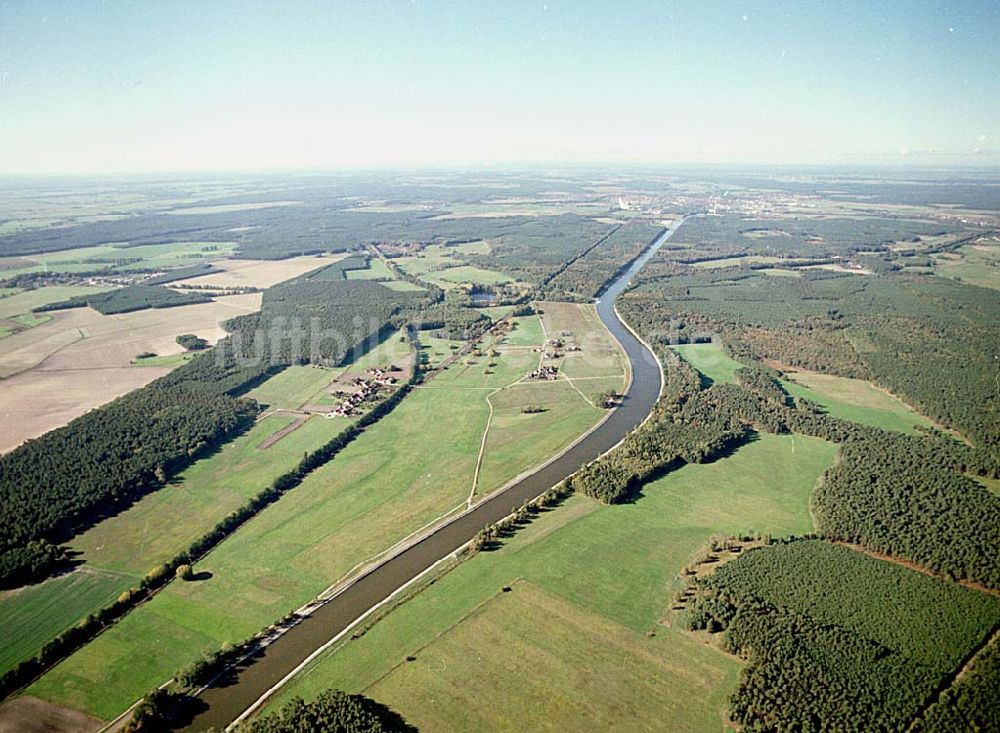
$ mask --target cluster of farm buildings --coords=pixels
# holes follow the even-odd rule
[[[367,376],[355,378],[352,383],[353,391],[348,391],[341,389],[336,390],[338,394],[344,396],[343,400],[334,410],[332,414],[339,416],[351,416],[356,414],[363,403],[375,397],[383,386],[389,386],[394,384],[398,381],[388,370],[376,367],[368,370]]]
[[[551,365],[544,365],[531,372],[527,375],[529,379],[552,381],[558,379],[558,367]]]

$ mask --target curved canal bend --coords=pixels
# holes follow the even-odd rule
[[[414,578],[470,541],[481,529],[504,518],[527,501],[538,496],[619,443],[623,437],[647,417],[662,390],[662,375],[656,358],[619,319],[613,307],[616,299],[648,260],[675,232],[684,219],[678,219],[647,248],[605,291],[596,305],[599,317],[623,347],[631,364],[632,379],[621,405],[600,425],[557,457],[448,522],[428,536],[378,564],[261,651],[257,656],[203,691],[198,697],[208,706],[183,731],[202,731],[210,727],[223,728],[239,717],[312,654]]]

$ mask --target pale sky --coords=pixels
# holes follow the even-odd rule
[[[685,162],[814,163],[831,162],[1000,164],[1000,2],[905,0],[893,2],[726,1],[644,2],[390,1],[291,3],[25,1],[0,4],[0,173],[163,171],[548,162]]]

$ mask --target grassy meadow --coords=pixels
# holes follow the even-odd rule
[[[347,279],[361,279],[394,280],[395,276],[383,260],[378,258],[371,258],[369,261],[369,267],[365,269],[360,269],[348,270],[346,273]]]
[[[670,347],[702,374],[713,383],[733,383],[737,380],[734,375],[735,371],[743,365],[727,355],[720,344],[714,343],[681,344]]]
[[[915,411],[896,397],[866,381],[800,370],[787,370],[782,384],[790,395],[809,399],[821,405],[831,416],[884,429],[907,433],[916,433],[915,426],[933,427],[933,422]]]
[[[459,265],[425,273],[420,278],[446,289],[464,283],[484,285],[492,285],[511,282],[513,278],[502,273],[468,265]]]
[[[492,285],[511,282],[515,279],[504,273],[468,265],[453,255],[485,254],[489,252],[489,246],[484,242],[473,242],[449,246],[436,245],[428,246],[418,255],[397,258],[395,262],[405,274],[416,277],[445,289],[453,288],[460,284],[466,283],[482,285]]]
[[[267,708],[274,709],[294,694],[310,698],[330,686],[365,692],[397,710],[424,732],[457,729],[522,730],[609,729],[627,719],[631,728],[688,731],[722,731],[727,695],[734,686],[741,666],[736,660],[661,622],[678,582],[676,576],[712,535],[754,531],[782,534],[810,532],[809,497],[820,474],[833,462],[836,447],[823,441],[799,436],[763,435],[731,456],[710,464],[690,465],[647,485],[635,503],[606,507],[580,495],[545,513],[495,551],[480,553],[460,564],[379,620],[361,636],[333,648],[295,678]]]
[[[29,315],[33,308],[83,295],[91,295],[107,291],[111,288],[84,286],[54,286],[21,291],[9,296],[0,299],[0,319],[12,319],[18,316]]]
[[[0,596],[0,619],[32,617],[32,631],[5,655],[0,652],[0,671],[37,652],[41,645],[71,625],[103,606],[153,568],[170,559],[223,518],[297,464],[305,453],[319,448],[351,423],[351,419],[315,416],[264,450],[261,444],[297,419],[294,415],[278,413],[264,417],[249,430],[191,465],[158,491],[148,494],[130,507],[83,532],[69,543],[70,548],[85,565],[78,571],[14,593]],[[262,401],[270,399],[295,408],[308,401],[342,371],[294,366],[276,375],[248,394]],[[392,335],[351,366],[360,369],[390,362],[405,363],[409,353],[409,345]],[[31,616],[41,597],[53,605],[59,602],[59,613]],[[93,591],[99,578],[110,595]]]
[[[267,409],[297,410],[312,397],[329,385],[345,370],[341,369],[331,369],[310,365],[292,365],[253,389],[246,396],[254,399]]]
[[[267,486],[273,479],[292,468],[301,460],[303,451],[317,448],[339,432],[344,424],[314,417],[301,427],[265,450],[258,448],[266,439],[294,421],[294,416],[279,414],[266,417],[247,432],[222,447],[211,456],[196,462],[160,490],[147,496],[125,511],[98,524],[72,541],[70,546],[90,565],[140,576],[172,557],[181,549],[206,532],[220,519]]]
[[[934,423],[894,396],[867,381],[791,368],[785,370],[785,377],[780,383],[791,396],[807,398],[820,405],[832,416],[870,426],[911,434],[916,432],[916,426],[933,427]],[[743,366],[727,355],[718,343],[677,345],[670,347],[714,383],[735,382],[735,370]]]
[[[432,331],[422,331],[418,333],[418,341],[421,346],[427,364],[431,369],[436,367],[461,347],[464,342],[461,341],[434,336]]]
[[[129,576],[100,571],[88,570],[74,572],[55,577],[40,583],[12,591],[0,592],[0,625],[6,629],[17,629],[17,634],[4,634],[0,642],[0,672],[7,671],[23,660],[35,654],[49,640],[75,625],[87,611],[107,605],[134,582]]]
[[[96,525],[73,539],[68,546],[85,564],[76,571],[12,593],[0,595],[0,619],[31,618],[31,633],[18,634],[18,643],[0,655],[0,672],[37,652],[41,645],[78,621],[110,602],[124,589],[137,584],[143,575],[179,552],[276,478],[296,465],[305,451],[316,449],[350,423],[346,419],[330,421],[316,416],[266,450],[259,450],[260,443],[295,420],[294,416],[277,414],[266,417],[248,431],[188,468],[159,490],[147,495],[134,505]],[[58,612],[34,613],[41,602]]]
[[[35,683],[28,693],[77,708],[105,719],[113,718],[146,690],[161,683],[202,653],[244,638],[296,608],[410,534],[449,513],[464,508],[472,490],[478,456],[489,414],[487,395],[518,380],[537,365],[537,353],[524,363],[523,348],[483,342],[483,349],[497,348],[498,356],[468,357],[417,389],[396,408],[295,489],[236,532],[194,568],[207,579],[173,583]],[[569,443],[604,415],[564,381],[524,385],[536,391],[529,398],[547,408],[540,414],[522,414],[517,391],[512,402],[500,406],[488,433],[479,490],[489,493],[517,474],[548,459],[553,451]],[[541,346],[542,332],[538,317],[527,318],[511,333],[520,344]],[[304,426],[275,445],[272,451],[295,439]],[[307,424],[327,422],[314,416]]]
[[[965,245],[956,252],[945,255],[939,255],[934,258],[934,274],[951,278],[982,287],[1000,289],[1000,244],[985,244]]]
[[[115,269],[125,269],[141,267],[170,267],[188,265],[229,256],[235,251],[235,242],[170,242],[161,244],[124,247],[108,244],[18,257],[11,268],[4,268],[4,276],[9,277],[25,273],[45,270],[61,272],[79,272],[96,270],[108,267]]]
[[[392,290],[403,292],[413,292],[426,290],[426,289],[417,284],[403,280],[393,280],[389,281],[382,281],[380,284]]]

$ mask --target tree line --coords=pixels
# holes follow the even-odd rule
[[[774,360],[790,366],[870,380],[894,392],[925,415],[965,435],[979,445],[1000,452],[1000,396],[996,391],[997,355],[1000,338],[1000,293],[942,278],[890,273],[880,276],[862,276],[815,270],[801,271],[801,277],[773,277],[758,271],[733,268],[706,270],[666,263],[658,257],[639,274],[637,287],[623,296],[620,307],[625,317],[653,341],[685,341],[689,334],[713,333],[723,340],[738,359],[747,362]]]
[[[359,348],[383,338],[399,309],[413,294],[398,293],[372,282],[345,280],[345,270],[366,266],[365,257],[349,258],[267,290],[261,312],[235,318],[224,324],[232,333],[208,352],[202,353],[163,377],[38,438],[0,457],[0,588],[42,579],[66,558],[58,543],[107,515],[121,510],[184,469],[201,454],[249,426],[257,413],[257,403],[238,396],[292,363],[340,364]],[[282,327],[295,319],[304,323],[307,332],[300,343],[290,338]],[[311,341],[310,328],[320,332]]]
[[[125,591],[111,604],[90,615],[46,644],[37,655],[20,663],[0,677],[0,699],[17,689],[89,641],[107,626],[123,616],[153,592],[181,574],[187,575],[192,564],[217,546],[240,527],[264,509],[277,501],[287,492],[299,486],[308,475],[332,459],[368,427],[392,411],[405,397],[421,377],[415,370],[410,380],[318,449],[305,455],[296,467],[275,479],[272,483],[222,519],[212,528],[167,562],[159,566],[142,578],[138,585]],[[227,655],[218,655],[208,666],[188,671],[193,675],[202,675],[228,660]]]
[[[649,247],[665,229],[642,221],[627,223],[613,231],[595,247],[573,262],[545,284],[543,295],[545,299],[563,300],[568,299],[590,299],[600,294],[604,287],[626,268]]]
[[[205,450],[251,425],[258,408],[254,401],[180,388],[171,388],[155,383],[81,416],[68,425],[41,436],[0,457],[0,584],[10,587],[36,578],[62,557],[54,543],[108,513],[120,510],[183,469]]]
[[[137,284],[100,293],[75,296],[66,300],[42,305],[33,309],[34,313],[80,307],[91,307],[105,315],[119,314],[152,308],[165,308],[210,302],[212,299],[206,294],[195,291],[181,293],[159,285]]]
[[[905,435],[834,418],[806,399],[791,400],[766,366],[747,367],[736,371],[741,384],[715,384],[703,389],[699,374],[669,349],[658,348],[666,375],[664,391],[650,419],[627,437],[617,449],[580,470],[570,481],[574,489],[607,503],[627,502],[651,478],[689,463],[715,458],[742,444],[755,431],[805,434],[842,444],[841,460],[826,474],[812,501],[819,531],[830,537],[860,544],[870,549],[901,557],[957,579],[977,582],[1000,589],[1000,556],[994,550],[1000,546],[1000,499],[963,474],[1000,477],[1000,464],[989,450],[970,446],[938,432],[916,435]]]

